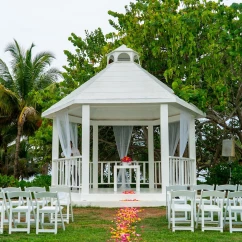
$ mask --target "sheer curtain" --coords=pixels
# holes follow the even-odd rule
[[[180,115],[180,152],[179,150],[180,157],[183,157],[184,152],[187,144],[189,133],[189,124],[191,119],[191,115],[187,113],[183,112]]]
[[[121,159],[125,156],[127,156],[128,150],[130,143],[131,136],[132,134],[133,126],[113,126],[113,129],[117,147],[120,159]],[[120,169],[118,175],[118,182],[121,183],[122,183],[122,187],[125,187],[130,188],[130,184],[128,184],[129,179],[128,178],[127,174],[125,171],[125,169]],[[125,185],[126,183],[126,187]]]
[[[77,124],[75,123],[70,122],[70,138],[73,144],[74,149],[75,148],[78,148],[78,137]]]
[[[70,136],[69,118],[69,116],[67,112],[63,113],[62,111],[62,113],[58,113],[56,117],[57,123],[58,134],[59,136],[61,146],[63,153],[66,158],[70,158],[71,156]]]
[[[180,138],[180,122],[173,122],[175,123],[170,123],[169,126],[169,154],[170,156],[174,156],[175,152],[176,149]]]

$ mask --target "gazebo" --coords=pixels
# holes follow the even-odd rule
[[[139,200],[135,205],[146,206],[165,205],[165,198],[166,186],[175,184],[188,185],[196,184],[196,157],[195,134],[195,119],[205,117],[204,113],[193,105],[186,102],[175,95],[172,89],[167,86],[145,70],[139,64],[139,54],[123,45],[107,54],[107,67],[43,113],[42,117],[53,119],[52,166],[52,185],[69,185],[72,189],[74,204],[83,205],[108,206],[124,206],[123,201],[128,200],[124,205],[131,206],[132,200]],[[123,194],[122,189],[115,190],[115,172],[120,169],[119,161],[99,161],[98,152],[98,130],[99,126],[112,126],[116,127],[146,126],[148,130],[148,161],[136,161],[134,170],[132,166],[125,171],[129,173],[129,182],[138,186],[135,194]],[[76,124],[82,124],[82,143],[81,156],[75,157],[71,156],[70,139],[77,146]],[[161,161],[154,161],[154,126],[160,126],[160,139]],[[90,129],[91,125],[93,133],[93,149],[92,160],[90,160]],[[59,158],[59,143],[60,141],[65,158]],[[183,157],[184,150],[188,144],[188,157]],[[173,156],[179,142],[179,156]],[[102,188],[104,184],[109,184],[109,188]]]

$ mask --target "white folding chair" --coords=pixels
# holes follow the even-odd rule
[[[34,193],[42,192],[46,192],[46,188],[44,187],[25,187],[25,189],[24,187],[25,191],[29,191],[30,192],[34,195]],[[45,200],[38,200],[38,203],[43,206],[44,204],[45,206]],[[32,202],[33,204],[33,206],[37,206],[35,198]]]
[[[190,190],[191,190],[195,191],[196,195],[195,196],[195,219],[197,216],[196,217],[197,210],[197,205],[199,204],[201,196],[202,191],[213,191],[214,189],[214,185],[202,184],[198,184],[200,185],[191,185]],[[211,200],[210,199],[206,199],[204,202],[204,203],[211,204]],[[212,218],[211,216],[210,220]]]
[[[171,198],[171,191],[187,190],[187,186],[185,185],[169,185],[171,186],[166,186],[166,216],[167,218],[170,217],[170,206],[171,202],[170,204]],[[177,203],[184,204],[185,202],[184,198],[182,197],[178,197],[173,200]]]
[[[195,196],[195,192],[186,190],[184,191],[171,191],[171,198],[170,202],[171,214],[168,219],[168,225],[169,229],[172,222],[172,231],[174,232],[177,230],[190,230],[194,233],[194,211],[195,207],[194,204]],[[187,215],[187,217],[182,217],[182,220],[178,215],[178,213],[182,212],[189,213],[190,220]],[[181,196],[185,198],[185,199],[183,204],[180,203],[176,203],[176,197],[180,197]],[[182,224],[186,223],[190,223],[190,226],[186,226],[176,225],[182,223]]]
[[[229,191],[232,192],[233,192],[237,191],[237,187],[239,186],[236,185],[227,184],[223,185],[216,185],[216,189],[214,190],[220,191],[224,191],[225,193],[224,206],[226,206],[227,202],[227,195]],[[233,219],[236,220],[237,220],[237,216],[235,213]],[[229,218],[230,217],[226,217],[227,221]],[[233,200],[229,201],[232,202],[233,202]]]
[[[202,191],[202,192],[198,209],[196,225],[197,228],[200,221],[199,219],[201,213],[201,227],[202,231],[207,230],[218,230],[223,233],[223,207],[225,195],[225,192],[219,191]],[[218,217],[218,218],[217,222],[213,217],[212,222],[210,219],[206,220],[205,217],[205,213],[213,213],[211,214],[217,213]],[[209,199],[211,202],[211,204],[207,204],[206,199]],[[212,224],[217,224],[217,227],[211,226],[211,223]],[[205,222],[210,225],[210,226],[205,226]]]
[[[1,218],[0,223],[0,234],[4,233],[3,232],[3,228],[5,219],[5,212],[7,209],[6,204],[5,195],[2,190],[1,192],[0,190],[0,211],[1,215],[0,220]]]
[[[228,215],[229,221],[229,228],[231,234],[234,231],[242,231],[242,227],[233,227],[233,223],[235,225],[242,225],[242,216],[241,218],[242,210],[242,191],[238,191],[234,192],[228,192],[226,208],[224,217],[226,218],[226,214],[228,211],[229,217]],[[240,213],[240,222],[236,221],[232,221],[234,220],[234,218],[231,213],[235,214],[235,215],[237,219],[237,213]],[[226,223],[226,219],[224,219],[224,224]]]
[[[56,192],[58,193],[59,201],[61,206],[66,206],[66,211],[65,215],[63,212],[63,217],[65,222],[69,223],[69,218],[71,217],[73,223],[74,220],[72,204],[71,196],[71,192],[69,187],[67,186],[53,186],[51,187],[50,188],[50,192]],[[55,205],[55,202],[54,203]]]
[[[34,209],[32,205],[32,199],[31,194],[30,192],[22,191],[17,191],[15,192],[8,192],[6,193],[9,201],[9,235],[13,232],[25,232],[30,233],[30,218],[31,212],[34,212]],[[19,221],[16,220],[14,216],[15,213],[22,214],[20,213],[25,213],[25,222]],[[18,228],[17,225],[27,225],[26,229],[22,227]],[[16,200],[21,202],[16,206]],[[14,223],[14,227],[13,229],[13,225]]]
[[[17,192],[22,191],[21,188],[22,187],[5,187],[7,188],[2,188],[3,193],[4,191],[5,197],[6,198],[7,196],[7,192]],[[20,197],[18,200],[13,200],[12,203],[13,206],[18,206],[20,204],[24,203],[23,199],[22,202]],[[9,223],[9,206],[10,208],[9,202],[10,201],[6,200],[6,204],[7,210],[6,209],[7,216],[7,218],[6,222]],[[20,214],[19,212],[18,217],[16,220],[16,221],[20,221]]]
[[[63,207],[60,206],[59,199],[57,193],[58,192],[41,192],[37,193],[34,193],[34,194],[36,201],[37,206],[36,217],[36,235],[40,232],[53,232],[57,235],[58,221],[58,215],[60,215],[61,222],[63,230],[65,230],[64,219],[63,221],[62,211]],[[55,228],[51,229],[44,228],[44,225],[53,225],[50,216],[48,216],[49,222],[45,222],[45,214],[53,215],[54,222],[54,227]],[[38,199],[40,199],[45,200],[46,204],[42,206],[38,203]],[[52,200],[56,200],[56,204],[54,206]],[[39,223],[41,226],[41,228],[39,228]]]

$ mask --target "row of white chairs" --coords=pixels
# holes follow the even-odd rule
[[[50,191],[48,193],[45,188],[39,187],[31,187],[25,188],[25,191],[21,191],[21,188],[14,187],[2,188],[0,192],[0,211],[1,215],[0,228],[0,233],[3,233],[3,228],[4,224],[9,224],[9,235],[13,232],[19,232],[24,231],[30,234],[30,224],[34,223],[36,226],[36,235],[40,232],[52,232],[57,233],[57,226],[60,221],[64,231],[65,229],[64,221],[65,222],[69,223],[70,216],[74,222],[72,205],[70,188],[65,186],[58,186],[56,187],[50,187]],[[45,229],[44,226],[48,224],[49,225],[54,225],[54,229]],[[66,213],[64,214],[61,212],[65,205],[66,207]],[[45,215],[48,215],[49,222],[46,223]],[[24,222],[21,216],[24,212],[25,218]],[[18,225],[26,225],[26,227],[18,227]],[[38,228],[40,224],[41,228]]]
[[[238,222],[237,215],[240,214],[240,221],[242,216],[242,191],[240,190],[241,186],[227,184],[214,187],[213,185],[206,185],[201,185],[189,186],[190,190],[186,189],[189,187],[180,185],[172,186],[168,186],[166,190],[168,224],[168,228],[172,223],[172,231],[181,230],[189,230],[194,231],[194,224],[196,221],[196,228],[201,221],[201,227],[202,231],[207,230],[218,230],[223,233],[223,228],[228,219],[230,232],[237,231],[242,231],[242,228],[233,227],[234,224],[242,224],[242,221]],[[177,226],[176,224],[186,223],[189,222],[191,226]],[[177,216],[177,212],[183,212],[183,216]],[[214,214],[217,214],[217,220],[214,222]],[[216,222],[217,226],[210,226]],[[205,225],[209,223],[209,227]]]

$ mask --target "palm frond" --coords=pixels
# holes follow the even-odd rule
[[[11,74],[6,64],[3,60],[0,59],[0,83],[4,85],[7,88],[11,90],[14,90],[14,82]]]

